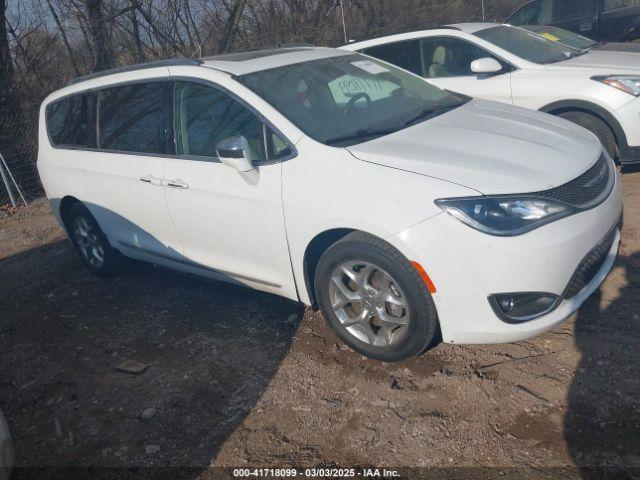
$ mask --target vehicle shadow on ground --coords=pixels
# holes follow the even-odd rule
[[[569,392],[567,414],[565,418],[565,437],[569,450],[584,479],[640,479],[640,268],[640,252],[626,257],[619,257],[617,265],[624,269],[624,283],[620,286],[619,297],[602,309],[602,294],[600,289],[583,305],[578,314],[575,329],[575,342],[582,355]]]
[[[303,307],[291,301],[238,286],[201,280],[144,264],[134,263],[127,273],[115,279],[96,279],[85,270],[68,241],[62,240],[0,260],[0,406],[12,432],[16,457],[16,479],[34,473],[24,467],[96,467],[91,476],[99,474],[101,467],[116,467],[110,471],[116,478],[123,475],[122,467],[193,467],[189,470],[172,470],[171,478],[196,477],[214,458],[227,437],[236,429],[258,402],[288,350],[303,313]],[[116,367],[127,359],[150,365],[140,374],[122,373]],[[38,473],[38,478],[51,478],[56,474],[47,469]]]

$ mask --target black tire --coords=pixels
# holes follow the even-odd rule
[[[605,149],[614,160],[618,160],[619,154],[619,148],[614,134],[610,127],[602,120],[596,116],[585,112],[577,111],[560,112],[559,116],[583,127],[595,134]]]
[[[400,252],[386,242],[365,233],[355,232],[341,239],[326,250],[320,259],[315,272],[314,283],[317,301],[327,322],[339,338],[357,352],[374,359],[387,362],[401,361],[419,355],[432,345],[439,333],[438,319],[434,303],[425,283],[416,269]],[[330,285],[334,271],[345,262],[358,262],[359,260],[379,267],[387,273],[400,288],[411,313],[408,323],[397,343],[384,346],[376,346],[361,340],[350,333],[343,325],[332,306],[330,294]]]
[[[105,277],[111,277],[118,273],[121,262],[119,253],[113,249],[94,217],[84,205],[80,203],[76,203],[70,207],[65,217],[64,222],[70,239],[83,263],[89,271],[98,276]],[[91,228],[90,232],[95,239],[96,245],[101,248],[103,261],[99,263],[93,262],[89,260],[88,256],[83,253],[84,248],[81,244],[80,236],[76,230],[82,220]]]

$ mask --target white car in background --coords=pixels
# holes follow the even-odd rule
[[[521,28],[492,23],[469,23],[452,25],[427,30],[398,34],[349,44],[340,48],[366,54],[399,66],[425,78],[431,83],[445,89],[474,97],[498,101],[554,114],[585,127],[596,135],[611,156],[624,164],[640,162],[640,54],[596,49],[579,52]]]
[[[120,254],[187,272],[255,288],[321,308],[326,320],[340,338],[359,352],[387,362],[418,355],[440,335],[449,343],[493,343],[517,340],[548,330],[571,315],[602,282],[615,261],[620,237],[621,193],[613,162],[593,135],[567,121],[537,112],[447,93],[406,71],[363,55],[336,49],[299,47],[231,54],[200,60],[175,60],[90,76],[50,95],[41,107],[38,169],[53,210],[88,268],[98,275],[114,274]]]

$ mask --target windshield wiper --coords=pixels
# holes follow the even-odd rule
[[[413,117],[404,122],[404,126],[406,127],[418,122],[419,121],[436,116],[436,114],[441,114],[458,107],[464,103],[455,103],[453,104],[438,106],[426,109],[423,110]]]
[[[355,132],[327,139],[324,143],[328,145],[332,145],[352,140],[358,140],[373,137],[381,136],[391,134],[398,130],[396,129],[362,129]]]
[[[401,127],[384,129],[361,129],[352,133],[327,139],[323,142],[328,145],[332,145],[353,140],[359,140],[371,137],[377,137],[387,135],[397,131],[421,120],[441,114],[458,107],[467,102],[457,102],[452,104],[438,106],[422,110],[422,111],[415,116],[404,122]]]

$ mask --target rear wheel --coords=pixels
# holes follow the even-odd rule
[[[76,203],[70,209],[66,217],[65,221],[70,238],[86,267],[93,273],[97,275],[106,277],[114,275],[117,272],[118,254],[111,246],[108,240],[100,228],[97,222],[86,207],[80,203]]]
[[[411,263],[399,252],[389,244],[364,233],[352,233],[330,247],[320,258],[315,275],[316,297],[327,322],[339,337],[353,349],[369,357],[383,361],[400,361],[422,353],[432,342],[438,331],[437,313],[430,294],[420,276]]]
[[[606,123],[597,116],[584,112],[576,111],[562,112],[558,116],[570,121],[583,127],[595,134],[611,157],[616,160],[618,159],[619,153],[617,142],[614,133]]]

